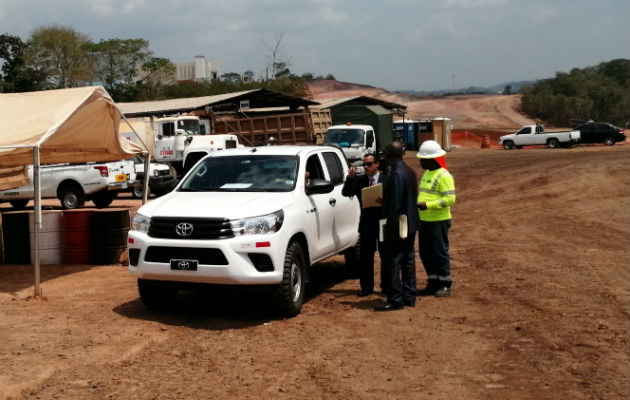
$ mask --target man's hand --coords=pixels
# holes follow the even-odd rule
[[[418,204],[417,202],[417,207],[421,210],[425,210],[427,209],[426,202],[419,202]]]

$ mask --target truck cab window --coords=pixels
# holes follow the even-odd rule
[[[306,165],[306,170],[309,174],[309,179],[325,179],[321,163],[317,154],[314,154],[308,158]]]
[[[343,184],[344,179],[343,168],[340,160],[336,153],[332,152],[324,152],[323,155],[326,166],[330,177],[330,181],[335,185]]]
[[[173,136],[175,133],[175,128],[173,123],[165,123],[161,125],[161,127],[163,136]]]

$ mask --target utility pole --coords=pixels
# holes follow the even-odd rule
[[[455,82],[455,74],[452,74],[452,90],[454,94],[455,91],[455,87],[456,89]]]

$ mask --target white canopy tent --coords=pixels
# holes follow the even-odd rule
[[[34,208],[35,296],[41,296],[40,281],[39,236],[41,220],[40,164],[87,162],[92,161],[101,162],[125,159],[135,154],[148,152],[146,146],[142,148],[133,143],[120,140],[118,130],[122,115],[107,92],[103,87],[98,86],[23,93],[0,93],[0,190],[22,185],[28,182],[25,169],[28,164],[33,164]],[[148,157],[145,157],[145,170],[148,171]]]

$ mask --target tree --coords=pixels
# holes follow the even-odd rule
[[[174,80],[174,76],[176,69],[176,67],[169,59],[165,58],[152,57],[149,61],[145,62],[142,66],[142,72],[144,75],[144,85],[146,94],[145,97],[152,99],[160,98],[162,85],[170,81]]]
[[[254,78],[254,72],[250,70],[248,70],[243,73],[243,80],[246,82],[253,82]]]
[[[0,36],[0,65],[2,65],[0,76],[0,92],[23,92],[37,90],[41,87],[44,80],[43,74],[38,74],[34,71],[30,71],[26,68],[24,60],[24,53],[27,47],[26,43],[23,42],[21,38],[12,35],[4,34]]]
[[[79,86],[90,80],[92,76],[92,64],[88,56],[89,49],[91,45],[89,38],[69,27],[57,26],[37,28],[30,37],[24,56],[25,65],[36,73],[45,76],[46,86],[57,88],[74,87]]]
[[[130,85],[134,82],[134,78],[138,75],[139,69],[149,58],[152,53],[148,48],[149,42],[143,39],[111,39],[109,40],[102,40],[98,43],[92,45],[90,51],[90,57],[94,63],[95,73],[98,78],[108,90],[114,88],[115,85],[120,84]]]
[[[503,94],[508,95],[512,94],[511,93],[512,88],[511,85],[506,85],[504,88]]]
[[[224,82],[238,83],[241,82],[241,75],[237,73],[233,72],[229,72],[221,75],[221,80]]]
[[[269,61],[267,65],[267,71],[271,71],[271,80],[275,79],[279,76],[287,75],[291,74],[288,67],[292,64],[289,59],[285,60],[281,59],[281,55],[283,35],[279,34],[274,37],[273,42],[269,44],[263,41],[269,52],[269,56],[268,54]]]

